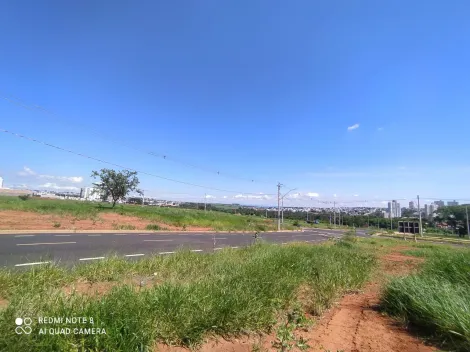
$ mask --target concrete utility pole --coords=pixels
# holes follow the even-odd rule
[[[283,201],[285,197],[286,196],[291,192],[297,189],[295,188],[296,189],[292,189],[285,193],[281,198],[281,204],[282,202],[281,210],[282,208],[281,213],[282,213],[281,217],[282,221],[281,221],[283,225],[283,214],[284,212]]]
[[[466,205],[466,213],[467,229],[467,234],[469,237],[470,239],[470,230],[469,221],[468,212],[468,208]]]
[[[281,221],[280,215],[281,211],[280,204],[280,193],[281,185],[279,182],[277,186],[278,190],[278,232],[280,231],[281,225],[280,221]]]
[[[423,236],[422,229],[422,218],[421,214],[420,205],[419,195],[417,195],[418,208],[419,218],[419,232],[421,237]]]
[[[144,191],[142,191],[142,208],[144,206],[144,202],[145,198],[144,195]]]
[[[336,228],[336,203],[334,200],[334,228]]]
[[[204,201],[204,210],[206,213],[206,205],[207,195],[205,192]]]

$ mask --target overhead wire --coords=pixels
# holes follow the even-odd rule
[[[230,193],[237,193],[245,195],[259,195],[259,193],[245,192],[221,189],[218,188],[200,185],[184,181],[176,180],[171,178],[165,177],[147,172],[142,171],[104,160],[86,155],[82,153],[75,152],[37,139],[23,135],[7,130],[0,128],[0,132],[6,133],[24,139],[40,144],[59,150],[64,151],[69,153],[102,163],[110,165],[123,169],[136,172],[142,174],[161,179],[173,182],[187,185],[201,188]],[[276,195],[274,194],[265,194],[268,195]]]
[[[93,130],[91,127],[84,124],[78,123],[74,120],[72,121],[68,120],[67,123],[73,123],[87,129],[87,131],[99,137],[118,145],[121,145],[126,147],[146,154],[155,157],[161,158],[167,161],[169,161],[206,172],[216,174],[220,176],[256,183],[272,184],[271,182],[260,180],[256,180],[253,178],[248,178],[232,175],[228,173],[217,171],[209,168],[203,167],[182,161],[169,156],[167,154],[150,151],[145,150],[108,137],[104,134]],[[1,98],[11,103],[22,107],[31,111],[40,111],[61,120],[61,117],[55,113],[45,108],[38,105],[29,105],[17,98],[11,98],[1,95]]]

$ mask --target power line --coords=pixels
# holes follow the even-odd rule
[[[87,131],[99,137],[118,145],[121,145],[140,152],[169,161],[206,172],[216,174],[224,177],[258,183],[271,184],[270,182],[241,177],[218,171],[178,160],[165,154],[148,151],[136,147],[108,137],[103,133],[95,131],[88,126],[74,121],[67,120],[67,123],[73,123],[87,129]],[[47,109],[37,105],[32,106],[27,104],[16,98],[9,98],[5,96],[0,97],[11,103],[31,111],[39,111],[52,116],[57,119],[62,120],[60,116],[53,112]]]
[[[146,175],[173,182],[187,185],[201,188],[224,192],[233,193],[237,193],[251,195],[258,195],[258,193],[251,193],[227,190],[190,183],[169,178],[146,172],[140,171],[133,168],[126,167],[115,163],[110,162],[73,151],[45,142],[29,137],[10,131],[0,128],[0,132],[7,133],[23,139],[29,140],[34,142],[40,144],[63,151],[86,158],[103,163],[114,166],[119,168],[137,172]],[[276,195],[274,194],[265,194],[268,195]]]

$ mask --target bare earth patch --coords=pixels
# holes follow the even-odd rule
[[[382,315],[377,309],[379,302],[381,284],[385,278],[383,276],[368,283],[361,293],[345,295],[337,304],[323,315],[314,327],[307,332],[301,331],[296,332],[296,336],[306,338],[310,347],[307,351],[330,352],[342,351],[347,352],[432,352],[438,349],[426,345],[403,328],[392,319]],[[275,333],[258,337],[244,337],[227,341],[223,339],[207,341],[198,351],[205,352],[252,352],[255,345],[259,351],[279,351],[271,346],[276,338]],[[381,257],[381,273],[388,275],[405,275],[416,269],[423,259],[403,255],[395,250],[406,250],[410,247],[394,248],[394,251]],[[158,344],[153,351],[169,352],[173,351],[188,352],[186,348],[168,346],[163,344]],[[291,351],[301,351],[295,348]]]
[[[159,226],[168,230],[182,230],[181,227],[173,226],[162,223],[155,222],[148,219],[142,219],[137,217],[121,215],[116,213],[101,213],[96,220],[90,219],[78,219],[70,215],[43,214],[34,212],[27,212],[6,210],[0,212],[0,230],[94,230],[115,230],[118,225],[129,225],[134,226],[136,230],[144,230],[149,223],[160,225]],[[205,231],[212,229],[208,227],[203,227],[187,226],[186,231]]]

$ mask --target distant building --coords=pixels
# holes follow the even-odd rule
[[[390,217],[390,213],[387,211],[383,211],[383,217],[385,218],[389,218]]]
[[[441,201],[435,201],[434,204],[439,207],[441,207],[445,206],[445,205],[444,201],[440,200]]]
[[[432,203],[429,207],[429,217],[433,217],[434,212],[436,209],[435,210],[435,205],[433,204]]]
[[[409,209],[414,210],[415,208],[415,202],[414,201],[410,201],[409,204]]]
[[[81,188],[80,193],[80,198],[86,200],[92,201],[96,201],[101,200],[103,194],[96,189],[92,187],[84,187],[86,188]]]
[[[388,211],[389,217],[395,218],[396,217],[401,217],[401,211],[400,204],[395,200],[391,201],[393,202],[388,202]]]
[[[3,188],[4,179],[1,177],[0,178],[0,189]]]
[[[454,200],[455,201],[448,201],[447,204],[449,206],[458,206],[459,204],[458,202]]]

